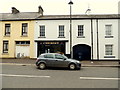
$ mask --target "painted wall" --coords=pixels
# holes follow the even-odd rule
[[[1,42],[0,43],[1,46],[0,47],[1,49],[3,46],[3,40],[8,40],[9,42],[9,48],[8,53],[2,53],[2,51],[0,51],[0,53],[2,56],[2,58],[15,58],[15,52],[16,54],[15,50],[16,52],[15,48],[16,49],[15,41],[30,41],[30,57],[31,59],[34,55],[33,56],[34,50],[33,52],[34,44],[34,30],[33,32],[34,28],[34,21],[2,21],[2,37],[3,37]],[[27,37],[21,36],[22,28],[22,23],[28,23],[28,36]],[[11,32],[10,36],[6,36],[4,35],[5,29],[5,24],[7,24],[7,23],[11,24]]]
[[[97,25],[97,20],[95,19],[92,20],[93,24],[92,23],[93,31],[93,59],[98,59],[97,51],[98,53],[98,49],[99,50],[99,55],[99,59],[111,59],[111,58],[104,58],[105,54],[105,44],[113,44],[113,56],[115,56],[115,58],[112,58],[113,59],[118,59],[118,33],[119,33],[118,30],[118,19],[112,19],[106,20],[108,19],[101,20],[103,19],[98,20],[98,28]],[[39,21],[39,20],[35,22],[35,35],[34,39],[37,40],[69,40],[69,20],[43,20]],[[73,37],[72,42],[73,40],[72,45],[73,46],[79,44],[85,44],[90,46],[91,48],[91,19],[86,19],[88,20],[72,20],[72,39]],[[112,24],[112,28],[113,38],[105,38],[105,25],[107,24]],[[65,38],[58,38],[58,26],[60,25],[64,25],[65,27]],[[39,25],[45,25],[46,34],[46,38],[39,38]],[[84,34],[85,38],[80,38],[76,37],[78,36],[78,25],[84,25]],[[67,42],[66,45],[66,54],[70,54],[69,47],[69,42]],[[37,55],[37,42],[34,43],[35,47],[35,58]],[[98,29],[98,41],[99,49],[98,48],[97,50],[97,27]]]
[[[102,59],[118,59],[118,20],[112,19],[107,19],[109,20],[105,19],[107,20],[98,20],[98,33],[99,39],[98,37],[99,45],[99,58]],[[116,57],[114,58],[104,58],[105,54],[105,45],[107,44],[112,44],[113,46],[113,55],[111,55]],[[112,25],[112,34],[113,38],[105,38],[105,32],[106,30],[105,25]]]
[[[120,18],[118,21],[118,47],[119,45],[118,52],[118,58],[120,61]],[[119,0],[118,7],[118,14],[120,14],[120,2]]]
[[[0,59],[2,56],[2,37],[3,39],[2,34],[2,30],[3,32],[2,27],[2,21],[0,21]]]

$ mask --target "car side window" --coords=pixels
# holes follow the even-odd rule
[[[55,57],[51,54],[47,54],[43,56],[46,58],[53,58]]]
[[[55,57],[57,59],[64,59],[62,55],[58,54],[56,54]]]

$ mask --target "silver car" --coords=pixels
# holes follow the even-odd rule
[[[44,69],[48,67],[59,67],[68,68],[72,70],[76,69],[80,69],[81,68],[81,64],[80,61],[75,60],[73,59],[69,59],[64,55],[57,53],[43,53],[45,54],[41,54],[37,59],[36,62],[36,66],[40,69]]]

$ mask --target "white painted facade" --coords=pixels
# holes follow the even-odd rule
[[[91,47],[91,57],[91,59],[93,55],[93,58],[93,59],[98,60],[96,59],[105,60],[116,60],[120,59],[120,55],[118,53],[120,52],[119,50],[120,46],[120,42],[118,43],[119,40],[118,35],[120,35],[120,32],[118,26],[119,26],[118,19],[98,19],[100,18],[96,19],[93,18],[92,20],[90,19],[76,19],[72,20],[72,47],[79,44],[85,44]],[[37,42],[35,41],[52,41],[56,40],[61,41],[68,40],[68,42],[65,42],[65,48],[66,46],[65,54],[70,54],[70,35],[69,30],[70,32],[69,26],[70,28],[69,21],[70,20],[59,19],[61,20],[54,20],[50,19],[52,20],[47,19],[49,20],[36,20],[35,22],[35,26],[34,33],[35,31],[34,37],[35,43],[34,41],[35,49],[35,58],[37,57],[37,53],[38,49]],[[112,27],[112,37],[106,37],[105,33],[106,31],[106,25],[111,25]],[[112,51],[112,55],[105,55],[105,45],[113,45]],[[59,34],[59,25],[64,25],[64,28],[65,38],[58,38]],[[78,37],[78,25],[84,25],[84,37]],[[44,38],[40,38],[39,36],[40,32],[40,28],[39,27],[40,25],[44,25],[45,27],[45,36]],[[92,45],[92,39],[91,28],[93,31],[93,46]],[[97,36],[97,32],[98,30],[98,34]],[[93,51],[92,50],[92,46],[93,48]],[[98,24],[97,21],[97,20],[98,20]],[[93,53],[92,55],[92,51]]]

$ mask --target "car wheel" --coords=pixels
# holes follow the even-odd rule
[[[46,67],[45,63],[40,63],[39,65],[39,69],[43,70],[43,69],[47,68]]]
[[[70,70],[74,70],[76,67],[76,65],[74,64],[70,64],[69,67]]]

